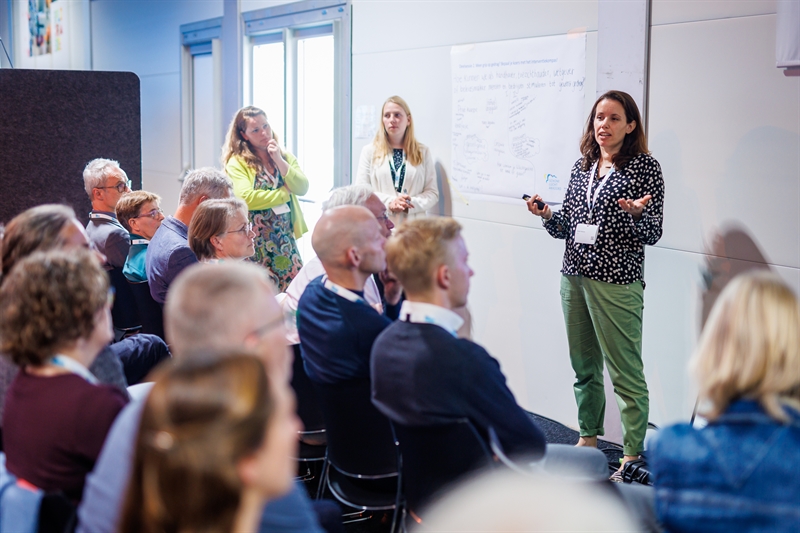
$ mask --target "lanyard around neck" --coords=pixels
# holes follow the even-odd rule
[[[131,245],[140,245],[149,244],[149,240],[144,238],[141,238],[137,239],[132,239],[131,241]]]
[[[352,291],[341,286],[329,280],[327,276],[323,276],[323,284],[326,289],[354,303],[361,303],[369,306],[365,299]]]
[[[590,174],[590,178],[586,193],[586,200],[590,215],[595,205],[600,192],[611,176],[615,172],[615,168],[613,165],[611,169],[599,183],[592,199],[591,191],[593,186],[595,173],[596,173],[599,160],[593,164]]]
[[[106,220],[114,222],[117,222],[117,219],[113,216],[102,213],[91,212],[90,215],[90,219],[95,220],[99,219]]]
[[[405,169],[406,165],[406,160],[405,153],[403,150],[403,158],[401,163],[396,169],[393,162],[393,153],[389,158],[388,156],[390,168],[391,169],[393,182],[395,189],[399,186],[400,174]]]
[[[95,385],[99,384],[98,379],[84,366],[79,362],[69,357],[61,355],[57,355],[51,358],[50,363],[56,366],[63,368],[76,375],[80,376],[88,382]]]

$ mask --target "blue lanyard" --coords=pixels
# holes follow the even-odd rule
[[[81,377],[90,383],[95,385],[99,384],[99,380],[84,366],[76,360],[66,356],[60,355],[56,355],[50,359],[50,363],[54,365],[65,369]]]

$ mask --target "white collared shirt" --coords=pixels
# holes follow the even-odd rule
[[[450,333],[454,336],[457,336],[457,331],[462,325],[464,321],[459,315],[452,311],[443,307],[437,305],[421,302],[416,302],[405,300],[402,304],[399,318],[401,320],[413,323],[424,323],[437,325]]]

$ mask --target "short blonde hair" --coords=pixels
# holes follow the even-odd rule
[[[407,291],[413,294],[427,293],[433,286],[433,272],[441,265],[447,263],[450,258],[448,244],[460,236],[461,225],[450,217],[429,217],[410,221],[401,225],[387,242],[385,248],[389,268]]]
[[[128,232],[132,231],[128,221],[139,216],[139,211],[144,204],[148,202],[153,202],[158,206],[162,198],[158,195],[147,191],[140,190],[131,192],[122,196],[118,202],[115,208],[117,219]]]
[[[729,404],[740,398],[756,399],[771,417],[781,421],[788,420],[781,404],[800,405],[800,309],[796,295],[777,275],[767,271],[752,271],[737,276],[723,291],[711,312],[690,365],[691,370],[699,385],[701,398],[707,405],[703,406],[702,414],[712,420],[726,410]]]

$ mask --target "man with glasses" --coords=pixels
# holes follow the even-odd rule
[[[160,197],[153,193],[145,191],[134,191],[122,197],[116,207],[117,218],[124,228],[130,232],[131,246],[123,268],[123,273],[128,280],[135,283],[148,281],[145,266],[147,248],[150,241],[159,227],[164,218],[163,212],[160,208]]]
[[[91,201],[92,209],[86,229],[91,241],[100,252],[106,256],[105,270],[116,268],[122,269],[127,258],[130,247],[130,237],[128,231],[118,222],[115,211],[116,206],[122,196],[130,191],[130,181],[125,173],[120,167],[118,162],[113,160],[99,158],[91,161],[86,165],[83,174],[85,190]]]

